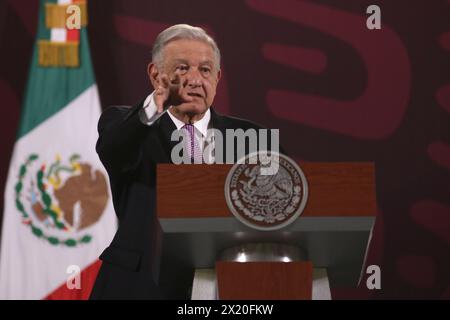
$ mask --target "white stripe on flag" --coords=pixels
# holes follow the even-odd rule
[[[52,28],[51,31],[51,41],[58,42],[66,42],[67,40],[67,30],[64,28]],[[58,4],[63,5],[72,3],[72,0],[58,0]]]
[[[67,40],[67,30],[64,28],[52,28],[51,31],[51,41],[56,42],[66,42]]]

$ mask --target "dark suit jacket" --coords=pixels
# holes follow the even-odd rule
[[[157,284],[154,255],[157,250],[157,237],[159,225],[155,216],[155,197],[156,163],[171,163],[170,155],[172,148],[177,142],[172,142],[170,138],[172,133],[176,128],[168,114],[164,114],[151,127],[140,122],[139,113],[143,102],[134,107],[110,107],[103,112],[98,125],[99,137],[96,148],[98,154],[109,175],[114,207],[119,221],[119,226],[114,238],[109,247],[101,254],[100,258],[103,262],[91,295],[91,299],[148,299],[171,298],[164,295],[164,288],[160,288]],[[225,129],[258,129],[262,127],[252,122],[232,117],[224,116],[217,113],[211,108],[211,119],[213,128],[220,130],[225,138]]]

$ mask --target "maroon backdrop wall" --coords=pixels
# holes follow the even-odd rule
[[[282,144],[293,158],[311,161],[375,161],[379,212],[368,262],[380,265],[382,273],[382,290],[371,292],[361,289],[357,297],[388,298],[450,298],[450,154],[450,2],[442,0],[397,0],[393,1],[337,0],[182,1],[178,0],[152,1],[123,0],[109,1],[89,1],[89,32],[94,65],[103,107],[113,104],[134,104],[150,92],[145,70],[150,57],[151,43],[158,32],[174,23],[187,23],[203,26],[215,36],[222,51],[224,76],[221,81],[216,107],[224,113],[251,119],[271,128],[280,128]],[[37,0],[0,0],[0,90],[2,114],[0,122],[0,186],[3,190],[18,121],[37,20]],[[371,4],[378,4],[382,11],[382,31],[369,31],[366,27],[366,8]],[[355,292],[335,291],[337,297],[353,297]]]

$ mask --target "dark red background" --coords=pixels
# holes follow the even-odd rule
[[[382,289],[378,291],[335,289],[333,295],[339,298],[450,298],[450,12],[450,2],[442,0],[387,0],[383,1],[343,0],[212,1],[208,0],[188,1],[173,0],[157,1],[119,0],[113,1],[91,0],[89,4],[89,32],[93,61],[103,107],[113,104],[134,104],[151,92],[145,72],[153,39],[163,28],[176,23],[188,23],[205,27],[216,37],[223,55],[222,67],[224,74],[215,107],[225,113],[251,119],[268,127],[280,129],[282,144],[294,159],[312,161],[373,161],[376,165],[377,192],[379,213],[368,263],[380,264],[382,275]],[[0,88],[1,106],[0,135],[0,189],[3,190],[18,122],[37,21],[38,0],[0,0]],[[366,8],[371,4],[378,4],[382,10],[382,31],[369,31],[366,27]],[[3,196],[0,201],[0,213],[3,207]]]

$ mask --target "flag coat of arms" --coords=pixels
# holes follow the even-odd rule
[[[0,299],[29,299],[85,297],[89,294],[83,286],[91,287],[93,283],[80,282],[71,287],[66,284],[76,277],[76,269],[95,272],[98,268],[92,268],[103,249],[108,246],[116,230],[117,224],[112,204],[107,175],[95,151],[95,145],[98,135],[96,129],[101,110],[88,44],[85,16],[82,20],[82,29],[68,30],[64,24],[67,17],[67,6],[75,5],[81,9],[81,14],[86,15],[86,5],[85,1],[58,0],[48,1],[41,0],[38,32],[33,54],[17,138],[11,160],[5,191],[5,203],[0,254]],[[83,295],[75,294],[69,290],[85,290]]]

